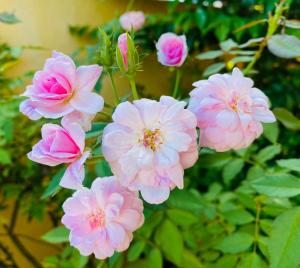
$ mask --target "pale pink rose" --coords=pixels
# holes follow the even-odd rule
[[[74,111],[69,114],[65,115],[62,119],[62,125],[64,124],[77,123],[82,127],[84,131],[90,131],[92,126],[92,121],[96,115],[84,113],[78,111]]]
[[[141,29],[143,26],[145,22],[145,16],[143,12],[141,11],[131,11],[123,14],[120,18],[120,24],[122,28],[126,31],[136,30],[136,31]]]
[[[176,187],[183,189],[183,179],[184,169],[192,166],[196,161],[198,157],[196,123],[196,119],[192,112],[184,108],[186,103],[182,101],[178,101],[171,97],[162,96],[159,102],[153,100],[145,99],[137,100],[132,103],[126,102],[119,104],[112,116],[113,123],[108,124],[104,130],[102,140],[102,149],[104,157],[109,163],[113,172],[124,186],[128,187],[132,190],[140,190],[143,197],[147,202],[156,204],[161,203],[167,199],[171,190]]]
[[[121,34],[118,38],[118,46],[121,52],[123,59],[124,64],[126,69],[128,69],[128,64],[127,53],[128,49],[127,44],[127,33],[125,33]]]
[[[156,44],[158,60],[162,65],[169,66],[175,66],[180,67],[184,62],[188,54],[188,49],[185,35],[183,35],[179,36],[173,33],[165,33],[160,36],[160,37],[157,43]]]
[[[86,256],[94,253],[97,259],[104,259],[113,255],[115,251],[120,252],[127,249],[132,239],[132,233],[142,225],[144,220],[143,211],[143,206],[142,202],[138,197],[137,192],[133,192],[121,186],[115,177],[107,177],[103,178],[97,178],[92,184],[91,189],[83,188],[77,191],[69,198],[64,202],[63,207],[65,214],[62,219],[62,223],[70,230],[70,243],[80,251],[80,254]]]
[[[28,153],[28,158],[33,161],[42,164],[50,166],[56,166],[63,163],[70,163],[60,183],[62,187],[73,189],[81,188],[84,177],[84,163],[90,153],[88,151],[84,152],[85,142],[85,133],[81,127],[76,123],[69,124],[65,123],[62,127],[55,124],[44,124],[41,131],[42,133],[42,139],[37,144],[33,146],[32,151]]]
[[[102,71],[102,67],[95,65],[81,66],[77,69],[71,58],[63,54],[54,51],[52,57],[52,58],[47,59],[43,70],[35,73],[33,80],[32,85],[29,85],[23,95],[29,98],[21,103],[20,107],[20,111],[31,119],[36,120],[42,117],[49,118],[58,118],[68,114],[74,111],[78,111],[89,114],[95,114],[103,109],[104,102],[102,97],[95,93],[91,92],[97,81]]]
[[[232,149],[239,149],[247,147],[257,138],[262,134],[263,130],[261,122],[267,123],[276,121],[274,115],[269,109],[269,104],[268,99],[264,93],[253,86],[253,81],[249,78],[244,77],[242,73],[238,68],[234,68],[232,74],[216,74],[209,77],[208,80],[201,80],[193,84],[196,88],[190,94],[190,99],[189,108],[196,115],[198,122],[197,124],[200,129],[200,146],[212,148],[218,151],[226,151]]]

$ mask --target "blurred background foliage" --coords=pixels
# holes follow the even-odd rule
[[[22,52],[22,48],[13,48],[4,43],[0,45],[0,212],[12,204],[13,208],[10,217],[0,217],[1,230],[0,237],[0,267],[21,267],[1,237],[8,236],[33,267],[66,268],[100,267],[119,268],[123,267],[146,268],[174,267],[191,268],[203,267],[214,268],[258,268],[263,267],[290,268],[299,267],[300,221],[300,160],[299,156],[300,134],[300,64],[299,42],[300,34],[300,4],[298,0],[285,1],[289,8],[282,13],[288,20],[281,18],[276,33],[293,36],[291,48],[283,44],[279,49],[276,40],[268,43],[269,51],[266,47],[259,56],[258,62],[249,72],[256,85],[268,95],[279,122],[265,126],[264,135],[246,150],[218,153],[205,149],[201,150],[198,163],[185,174],[185,190],[174,190],[166,203],[158,206],[145,205],[145,225],[135,233],[133,242],[128,250],[105,261],[80,256],[78,251],[68,246],[68,231],[59,225],[62,214],[61,204],[72,192],[57,187],[64,168],[47,168],[27,160],[26,154],[39,138],[42,121],[31,122],[18,112],[19,94],[33,75],[30,70],[20,77],[7,77],[6,70],[13,67]],[[181,88],[181,98],[187,98],[193,81],[204,79],[213,73],[230,71],[235,66],[245,69],[253,61],[266,35],[270,13],[274,15],[276,0],[209,1],[191,0],[166,2],[166,12],[147,15],[147,22],[144,28],[135,34],[135,41],[145,60],[155,54],[155,42],[162,33],[169,31],[186,34],[189,48],[189,58],[184,67]],[[32,220],[51,221],[54,229],[43,235],[36,243],[48,243],[58,249],[59,254],[47,256],[41,263],[31,248],[25,247],[14,228],[19,215],[26,217],[28,225]],[[69,33],[82,44],[71,54],[78,64],[98,62],[99,43],[98,28],[87,25],[69,25]],[[97,144],[96,154],[101,154],[99,142],[103,128],[110,118],[100,113],[88,135],[88,144]],[[85,183],[87,187],[95,177],[110,175],[110,169],[104,160],[89,162]],[[158,98],[161,90],[171,91],[175,74],[169,78],[169,89],[154,88],[149,92],[143,90],[145,86],[140,80],[138,86],[144,97]],[[116,13],[116,18],[101,26],[115,41],[121,32]],[[12,13],[0,13],[0,23],[22,23]],[[287,59],[278,57],[282,51],[294,54]],[[101,93],[104,74],[95,89]],[[106,113],[111,113],[110,100],[107,100]],[[148,75],[154,75],[154,70],[147,68]]]

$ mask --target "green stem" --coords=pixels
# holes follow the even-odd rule
[[[134,100],[138,100],[139,98],[138,93],[136,87],[135,80],[133,78],[129,78],[128,77],[131,88],[133,97]]]
[[[115,84],[115,82],[111,71],[108,71],[109,77],[110,77],[111,85],[113,89],[115,98],[115,105],[118,105],[119,103],[119,99],[120,101],[118,90]]]
[[[174,98],[178,97],[178,93],[180,80],[181,76],[181,72],[179,68],[176,68],[176,75],[174,87],[173,92],[173,96]]]
[[[262,42],[261,42],[259,47],[252,60],[247,66],[244,70],[243,73],[246,75],[250,72],[255,64],[261,56],[263,51],[267,44],[269,38],[274,34],[277,29],[279,25],[279,23],[278,23],[284,10],[284,6],[285,0],[281,0],[279,5],[277,5],[274,15],[275,16],[270,16],[269,20],[268,21],[268,27],[266,35]]]

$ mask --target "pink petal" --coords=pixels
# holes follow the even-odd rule
[[[103,68],[104,67],[94,64],[96,65],[80,66],[76,71],[76,86],[75,88],[80,91],[82,90],[85,91],[91,91],[94,87],[102,72]]]
[[[170,192],[170,191],[169,187],[162,187],[146,186],[142,185],[140,190],[142,196],[145,201],[151,204],[159,204],[167,200],[169,196]]]
[[[34,106],[34,102],[32,102],[32,101],[28,99],[21,102],[20,107],[20,112],[27,116],[29,119],[33,120],[37,120],[41,118],[42,116],[41,114],[37,112],[36,107]]]
[[[95,114],[99,112],[103,109],[104,105],[104,101],[102,97],[99,95],[95,93],[86,91],[76,91],[73,97],[70,101],[70,103],[74,109],[75,109],[81,112],[89,114]]]

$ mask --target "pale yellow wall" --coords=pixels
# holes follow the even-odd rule
[[[10,0],[0,0],[0,12],[5,11],[14,11],[18,18],[23,22],[13,25],[8,25],[0,23],[0,42],[6,42],[13,46],[41,46],[50,50],[25,50],[19,64],[11,71],[11,75],[21,74],[27,71],[41,68],[45,59],[50,56],[50,51],[54,49],[65,53],[69,53],[79,46],[78,41],[68,34],[68,25],[78,25],[89,24],[94,26],[102,23],[112,18],[118,13],[122,13],[125,9],[127,1],[117,0]],[[143,72],[138,74],[138,82],[146,87],[147,92],[155,92],[158,94],[166,93],[169,86],[168,72],[157,63],[155,55],[147,58],[144,63]],[[16,232],[26,234],[32,237],[38,238],[51,227],[50,221],[46,218],[43,223],[33,222],[29,223],[22,217],[17,221]],[[22,240],[26,246],[39,260],[43,259],[45,255],[52,254],[56,252],[53,247],[33,242],[23,238]],[[156,11],[163,11],[164,5],[156,1],[148,0],[143,1],[136,1],[134,8],[144,10],[145,12]],[[0,239],[9,244],[21,268],[31,268],[30,264],[16,251],[12,243],[8,242],[8,239],[0,235]],[[120,79],[120,75],[117,74],[118,85],[124,93],[129,89],[128,83],[124,78]],[[103,94],[107,102],[110,102],[111,96],[111,90],[106,80]],[[7,210],[6,215],[0,215],[0,220],[10,216],[11,210]],[[0,228],[0,233],[4,232]]]

